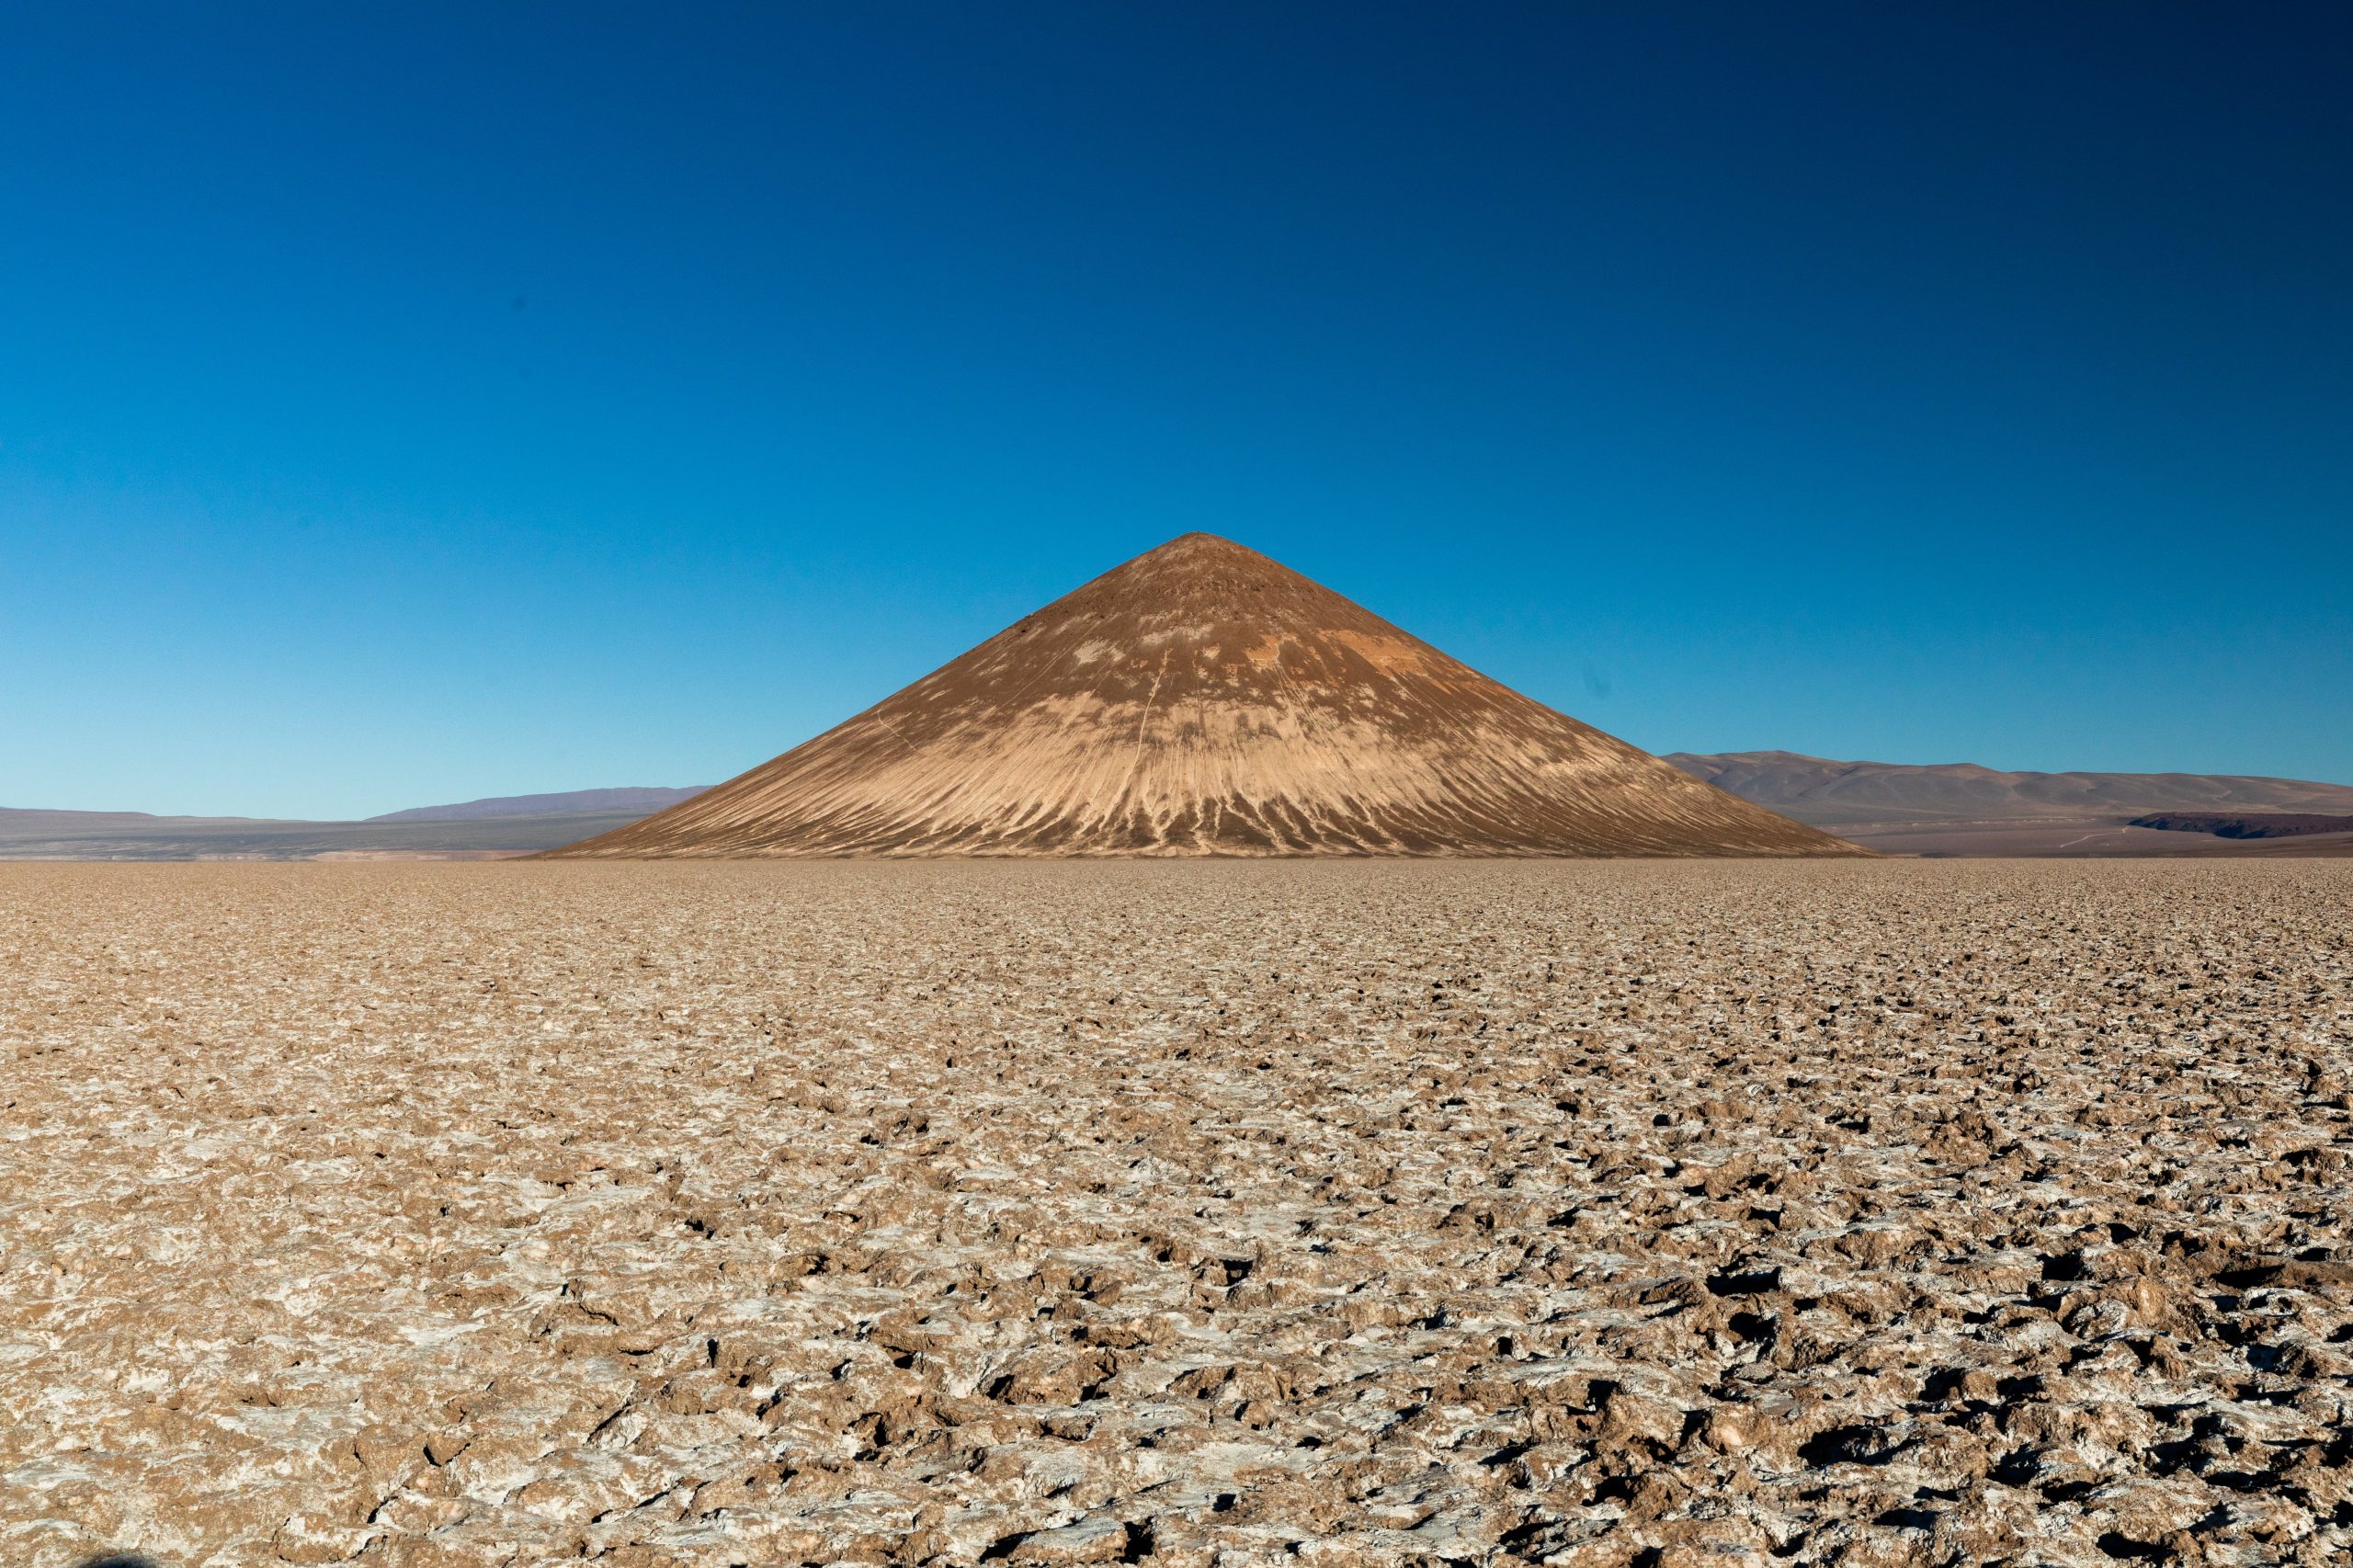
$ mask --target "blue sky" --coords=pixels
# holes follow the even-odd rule
[[[1776,747],[1884,760],[2353,777],[2353,9],[2316,6],[1185,5],[19,6],[0,16],[0,805],[335,816],[504,792],[717,780],[806,738],[1119,560],[1197,527],[1257,546],[1527,692],[1654,750]]]

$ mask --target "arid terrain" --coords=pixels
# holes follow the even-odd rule
[[[0,1562],[44,1568],[134,1549],[172,1568],[271,1564],[1280,1563],[2329,1563],[2353,1549],[2353,864],[2288,859],[2205,862],[946,862],[0,867]]]

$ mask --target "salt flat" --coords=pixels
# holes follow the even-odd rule
[[[2353,863],[778,863],[0,866],[0,1562],[50,1568],[133,1547],[168,1564],[1012,1562],[2325,1562],[2353,1550]]]

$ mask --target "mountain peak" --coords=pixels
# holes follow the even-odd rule
[[[582,855],[1439,855],[1852,853],[1851,847],[1695,781],[1659,760],[1510,690],[1279,562],[1219,536],[1191,532],[1111,569],[834,730],[694,800],[560,853]]]
[[[1105,600],[1176,598],[1198,608],[1200,602],[1233,595],[1236,607],[1260,598],[1269,592],[1308,599],[1319,595],[1339,598],[1302,574],[1255,550],[1213,534],[1194,532],[1180,536],[1117,566],[1039,613],[1060,609],[1078,611]]]

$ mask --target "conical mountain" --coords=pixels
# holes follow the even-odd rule
[[[1859,854],[1852,846],[1699,782],[1656,758],[1504,687],[1293,571],[1222,538],[1188,534],[1105,574],[841,725],[720,787],[623,828],[553,853],[572,857],[1539,855]]]

